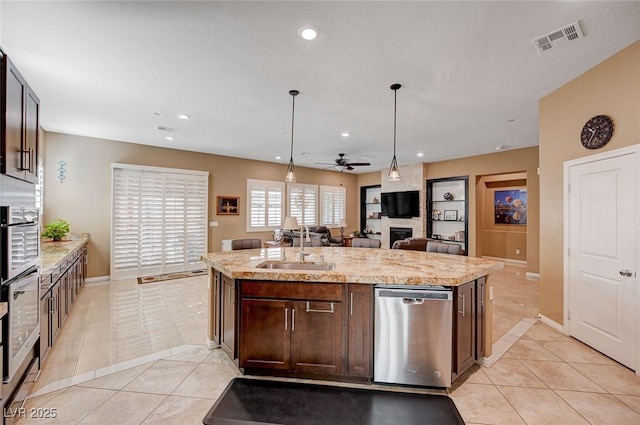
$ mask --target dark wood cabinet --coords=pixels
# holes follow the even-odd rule
[[[475,280],[460,286],[454,287],[454,339],[453,356],[452,369],[452,379],[456,378],[466,371],[475,361],[475,354],[476,332],[475,325],[476,321],[475,314],[476,309],[475,290]]]
[[[270,299],[242,299],[241,304],[240,347],[240,367],[251,368],[289,370],[291,366],[291,303],[287,301]]]
[[[221,326],[220,345],[230,356],[233,360],[237,358],[236,351],[235,337],[236,323],[236,308],[235,304],[236,300],[236,293],[235,280],[230,278],[223,274],[221,276],[221,292],[221,312],[220,316],[221,320]]]
[[[212,334],[212,339],[211,343],[215,346],[220,346],[220,335],[221,331],[220,327],[221,291],[220,272],[213,269],[209,269],[209,276],[212,294],[211,304],[212,314],[211,320]]]
[[[372,375],[371,371],[372,355],[373,350],[372,345],[372,325],[373,321],[372,314],[373,310],[372,305],[372,286],[368,285],[348,284],[348,342],[347,365],[347,374],[351,376],[357,376],[368,377]]]
[[[42,361],[45,358],[51,345],[51,312],[53,308],[52,303],[53,299],[50,291],[47,291],[40,301],[40,357]]]
[[[475,314],[476,334],[476,339],[475,358],[477,362],[485,356],[485,346],[486,324],[485,313],[486,315],[485,306],[485,299],[486,277],[482,277],[476,280],[476,310]]]
[[[292,369],[298,372],[319,374],[338,375],[342,374],[342,358],[343,354],[342,333],[342,304],[328,301],[297,301],[292,303],[291,338],[291,363]]]
[[[241,281],[241,299],[240,328],[239,333],[240,367],[251,369],[265,369],[289,371],[307,374],[338,375],[343,374],[343,360],[344,356],[342,284],[325,284]]]
[[[2,115],[4,122],[2,138],[2,151],[1,172],[14,177],[34,183],[37,179],[37,168],[39,129],[39,99],[29,86],[18,70],[5,54],[2,58],[2,105]]]

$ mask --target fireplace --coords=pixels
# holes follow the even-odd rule
[[[390,230],[390,235],[389,242],[390,240],[389,248],[391,248],[396,240],[402,240],[407,238],[412,237],[412,228],[391,227]]]

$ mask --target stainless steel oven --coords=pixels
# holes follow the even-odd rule
[[[16,371],[30,354],[40,335],[40,312],[39,303],[40,299],[39,266],[34,266],[12,279],[3,283],[1,287],[1,297],[2,301],[8,302],[8,313],[3,323],[3,336],[5,337],[3,366],[5,383],[11,381]]]
[[[18,207],[2,206],[0,209],[0,216],[1,252],[0,258],[1,280],[4,282],[12,279],[35,266],[39,265],[39,253],[40,243],[38,217],[38,209],[30,207]]]

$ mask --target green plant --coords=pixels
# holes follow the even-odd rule
[[[359,237],[361,236],[359,230],[358,232],[357,230],[353,232],[353,237]]]
[[[55,241],[59,241],[66,236],[70,229],[70,224],[66,221],[61,219],[57,219],[49,223],[44,225],[44,231],[42,232],[42,236],[51,238]]]

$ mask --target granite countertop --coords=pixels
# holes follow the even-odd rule
[[[57,266],[68,256],[88,242],[89,238],[89,234],[85,233],[70,233],[64,241],[54,242],[44,237],[41,243],[41,254],[40,258],[41,262],[41,276],[44,277],[52,273]]]
[[[471,257],[417,251],[357,248],[345,247],[331,247],[311,248],[305,247],[305,252],[311,253],[304,262],[320,262],[323,255],[324,262],[336,264],[332,271],[265,269],[255,267],[265,261],[281,261],[283,252],[289,262],[295,262],[298,258],[299,248],[270,248],[217,252],[203,255],[202,259],[210,266],[235,279],[323,282],[380,284],[397,285],[429,285],[458,286],[504,267],[502,262]]]

